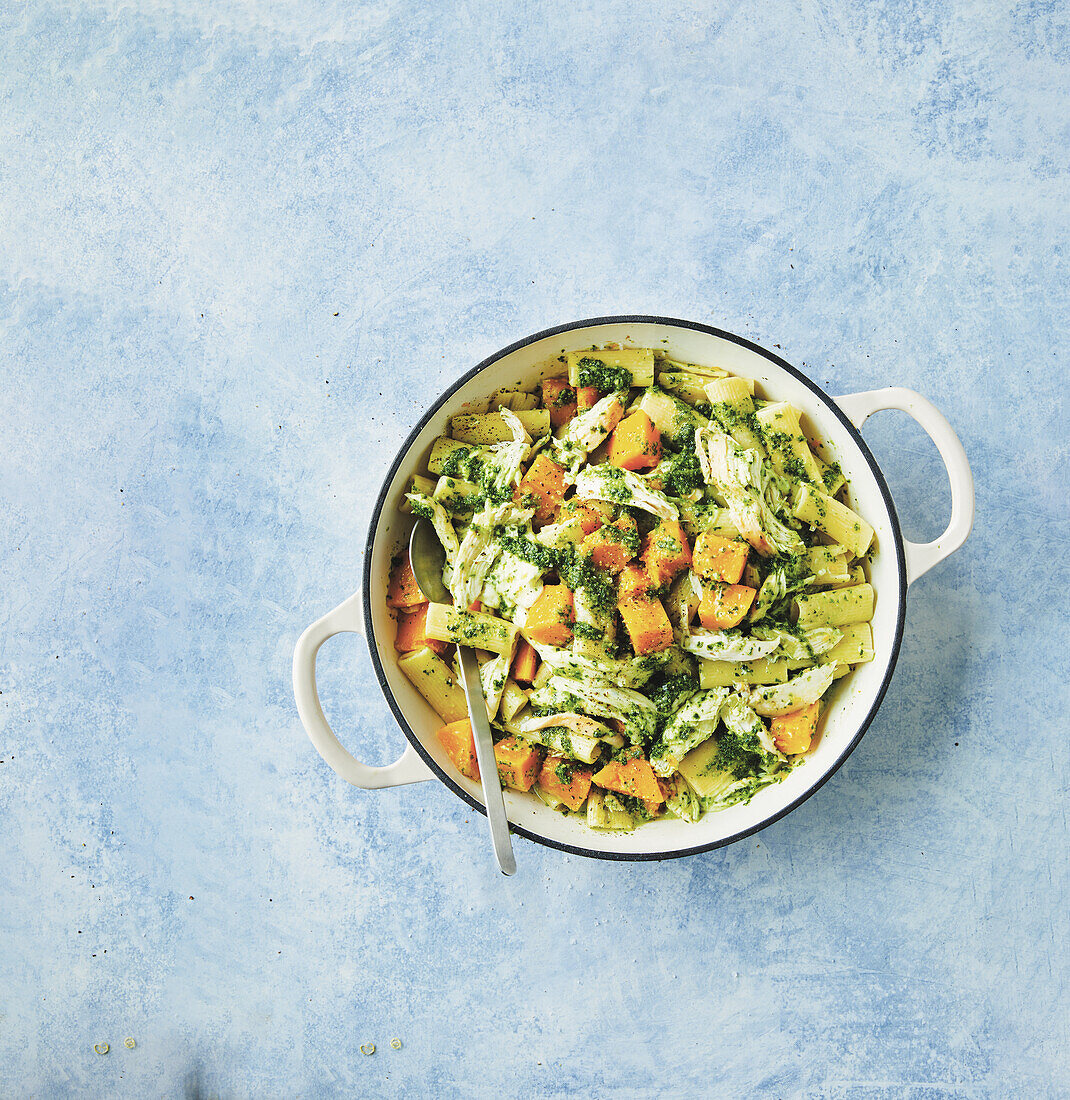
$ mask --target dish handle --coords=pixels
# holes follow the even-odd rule
[[[293,686],[299,716],[311,741],[328,765],[347,782],[364,789],[380,789],[433,779],[433,774],[408,742],[401,757],[392,764],[380,767],[365,765],[352,756],[342,745],[327,721],[319,699],[316,678],[316,656],[324,642],[339,633],[350,632],[363,635],[362,594],[357,592],[305,630],[296,643],[293,664]]]
[[[975,511],[974,481],[964,449],[956,433],[942,413],[927,399],[913,390],[900,387],[855,393],[835,398],[836,402],[856,428],[860,429],[869,416],[878,411],[894,409],[906,412],[925,430],[935,444],[947,471],[951,487],[952,511],[950,522],[943,534],[930,543],[915,543],[903,539],[908,585],[963,545],[972,528]]]

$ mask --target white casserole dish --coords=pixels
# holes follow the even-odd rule
[[[783,359],[737,336],[694,322],[650,316],[624,316],[586,320],[546,330],[507,347],[473,368],[435,402],[405,441],[386,476],[371,519],[364,565],[363,588],[307,629],[297,643],[292,670],[297,707],[307,733],[321,755],[341,777],[360,788],[375,789],[437,778],[482,813],[481,787],[457,774],[434,734],[441,721],[398,669],[393,646],[395,627],[385,600],[391,555],[406,542],[413,518],[397,510],[412,474],[425,472],[426,457],[435,438],[446,433],[448,419],[465,405],[507,385],[537,383],[540,365],[559,353],[609,343],[666,349],[673,358],[722,368],[756,381],[758,395],[790,402],[805,413],[805,422],[829,447],[850,482],[850,503],[876,530],[870,573],[877,600],[872,624],[876,658],[836,683],[815,749],[783,781],[760,791],[749,803],[704,815],[696,824],[664,817],[627,834],[588,829],[584,815],[561,816],[533,796],[505,791],[506,810],[515,832],[548,846],[598,858],[639,860],[671,858],[709,850],[748,836],[797,807],[835,772],[862,738],[888,688],[901,643],[908,585],[963,544],[971,529],[974,515],[973,480],[963,447],[945,417],[921,395],[903,388],[890,388],[832,398]],[[400,759],[385,768],[364,766],[342,747],[322,713],[315,682],[315,654],[326,639],[340,632],[366,633],[377,678],[408,743]],[[952,492],[952,516],[946,532],[930,544],[915,544],[904,540],[886,482],[858,430],[872,412],[894,408],[909,413],[930,434],[947,468]]]

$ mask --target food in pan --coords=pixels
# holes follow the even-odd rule
[[[583,813],[593,829],[631,829],[668,813],[688,821],[753,797],[802,762],[818,735],[823,705],[835,681],[872,657],[873,590],[865,576],[865,559],[874,538],[871,526],[844,502],[845,480],[826,448],[805,433],[799,409],[718,368],[679,362],[653,349],[610,347],[569,352],[547,364],[537,390],[501,389],[479,407],[456,414],[429,453],[426,476],[413,477],[401,508],[431,521],[446,553],[443,579],[452,603],[427,602],[403,552],[394,560],[386,602],[396,611],[398,665],[444,722],[437,736],[455,769],[471,780],[479,778],[465,701],[452,662],[455,642],[481,650],[481,673],[502,784],[535,795],[563,813]]]

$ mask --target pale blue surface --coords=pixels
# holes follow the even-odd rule
[[[227,0],[182,4],[36,1],[0,5],[0,503],[0,1096],[648,1096],[978,1097],[1070,1095],[1067,815],[1067,454],[1070,22],[1061,2],[720,4],[462,4],[448,20],[431,4]],[[610,312],[656,312],[707,321],[776,347],[834,393],[904,383],[932,397],[960,431],[978,482],[978,522],[970,544],[912,589],[900,666],[879,718],[840,774],[787,820],[730,849],[663,865],[612,865],[516,842],[520,874],[506,883],[493,868],[482,822],[437,783],[375,794],[348,788],[316,756],[294,715],[288,665],[298,631],[357,587],[367,520],[383,471],[423,405],[478,359],[522,335],[558,322]],[[948,490],[932,446],[904,416],[883,413],[865,431],[887,471],[909,534],[932,537],[948,515]],[[369,761],[391,760],[401,745],[358,638],[330,643],[321,660],[327,711]]]

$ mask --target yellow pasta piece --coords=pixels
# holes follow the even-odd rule
[[[446,723],[455,722],[468,714],[464,693],[447,664],[429,648],[425,647],[398,658],[398,666],[429,704]]]
[[[517,629],[512,623],[485,612],[471,611],[445,604],[432,602],[428,605],[425,622],[425,633],[428,638],[460,644],[501,654],[509,652],[516,641]]]
[[[591,364],[584,364],[584,360],[590,360],[594,365],[593,370],[597,373],[598,363],[607,368],[622,368],[628,371],[631,377],[630,386],[635,387],[649,387],[654,382],[654,357],[651,349],[608,349],[604,350],[586,350],[569,352],[567,356],[569,383],[573,386],[596,383],[584,381],[585,370],[592,370]]]
[[[768,684],[785,682],[788,677],[788,662],[784,660],[773,660],[763,658],[752,662],[744,662],[714,661],[702,659],[698,660],[700,687],[704,690],[719,687],[725,687],[739,681],[750,684]]]
[[[752,426],[755,412],[752,390],[744,379],[733,376],[708,382],[705,387],[705,393],[712,410],[712,418],[724,422],[726,429],[741,447],[762,450],[763,441]]]
[[[778,474],[796,477],[803,476],[819,485],[823,485],[820,469],[808,445],[800,426],[800,411],[785,401],[765,406],[756,412],[757,418],[762,427],[771,463]]]
[[[511,441],[514,437],[512,430],[499,411],[482,414],[458,414],[450,419],[450,436],[460,443],[482,446]],[[547,409],[522,409],[513,413],[533,439],[550,433],[550,415]]]
[[[865,553],[872,541],[874,533],[870,525],[847,506],[807,484],[801,483],[794,500],[793,515],[812,527],[822,530],[857,558]]]
[[[454,452],[461,450],[468,452],[478,451],[478,449],[468,444],[443,436],[435,440],[427,464],[429,472],[433,475],[438,476],[444,473],[446,466]]]
[[[796,598],[795,605],[798,611],[798,624],[801,629],[855,623],[868,622],[873,616],[874,591],[871,585],[865,583],[848,588],[841,588]]]
[[[414,475],[410,480],[404,492],[417,492],[430,497],[437,486],[433,479],[418,475]],[[412,512],[411,503],[403,496],[398,506],[400,511],[407,514]]]
[[[842,625],[843,636],[838,644],[821,659],[851,665],[871,662],[874,658],[874,653],[872,629],[869,621]]]

